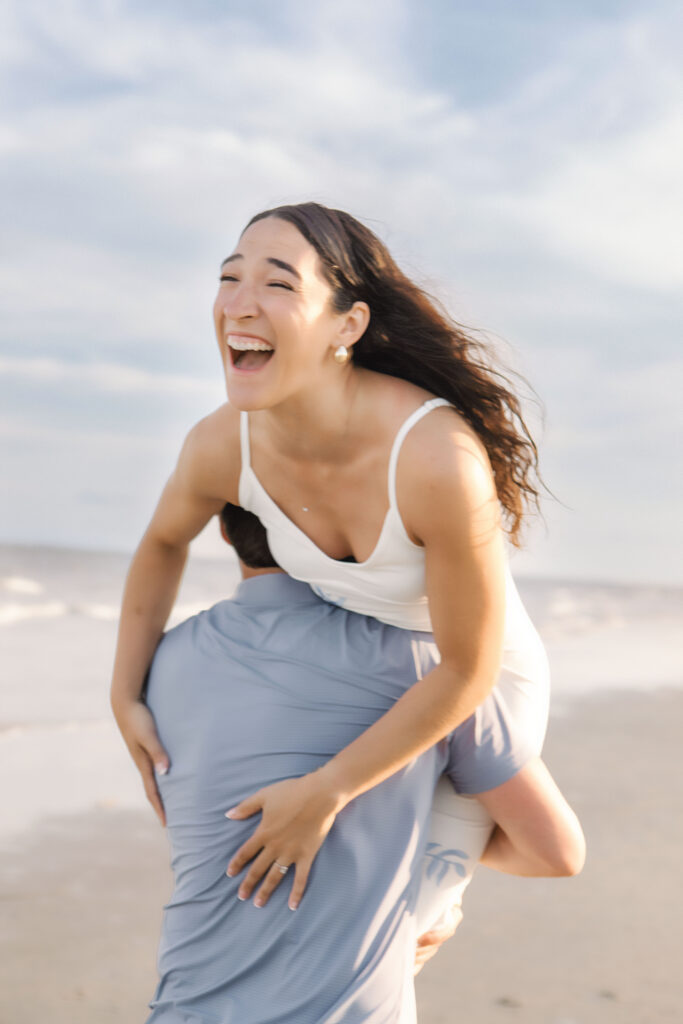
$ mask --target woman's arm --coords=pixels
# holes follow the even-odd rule
[[[174,601],[186,559],[187,547],[167,545],[156,536],[151,523],[131,561],[123,596],[110,696],[113,713],[124,740],[141,775],[145,792],[162,825],[166,824],[165,813],[156,782],[155,771],[163,775],[169,768],[169,759],[158,737],[152,715],[141,701],[144,680]]]
[[[472,713],[492,689],[499,670],[505,601],[504,554],[498,504],[489,464],[479,442],[452,417],[419,432],[404,446],[407,465],[399,465],[399,505],[410,537],[425,547],[427,588],[434,632],[442,663],[409,689],[384,716],[315,773],[262,790],[228,812],[229,817],[244,818],[262,810],[261,822],[252,836],[235,854],[227,871],[236,875],[250,859],[256,857],[239,891],[247,899],[260,879],[269,872],[256,898],[264,903],[282,877],[273,862],[297,867],[289,905],[297,905],[304,891],[310,865],[339,811],[354,798],[383,781],[440,740]]]
[[[439,665],[408,690],[385,715],[320,770],[331,790],[338,792],[342,806],[391,775],[441,739],[472,714],[492,690],[500,668],[505,602],[504,551],[499,509],[488,463],[469,438],[457,438],[437,456],[425,457],[409,478],[413,481],[413,498],[404,503],[406,526],[425,548],[426,580],[434,637],[442,659]]]
[[[216,443],[211,443],[217,424],[219,410],[191,430],[183,447],[176,467],[164,490],[150,523],[132,559],[124,590],[111,688],[111,705],[119,728],[142,777],[147,796],[163,824],[165,818],[155,779],[154,768],[163,773],[168,767],[168,758],[159,741],[152,717],[141,701],[145,677],[174,602],[186,560],[189,543],[228,499],[211,495],[216,475],[210,472]]]

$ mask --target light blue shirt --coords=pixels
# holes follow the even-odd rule
[[[514,773],[525,760],[493,703],[455,731],[450,743],[440,743],[385,782],[350,803],[337,818],[316,859],[300,909],[292,913],[286,903],[292,880],[288,875],[262,910],[236,898],[241,876],[232,880],[224,874],[231,856],[256,827],[258,816],[241,822],[226,820],[224,811],[264,785],[316,770],[382,716],[438,657],[430,636],[392,627],[321,601],[308,586],[282,574],[269,574],[244,580],[232,601],[224,601],[170,631],[160,644],[149,675],[147,698],[171,761],[170,773],[158,780],[167,815],[175,883],[172,897],[165,908],[159,954],[159,983],[148,1022],[171,1024],[390,1024],[398,1021],[412,974],[415,938],[414,909],[434,785],[447,766],[469,793],[499,784]]]

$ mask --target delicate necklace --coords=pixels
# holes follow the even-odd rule
[[[359,385],[357,381],[352,397],[347,414],[346,421],[346,425],[347,427],[351,416],[357,397]],[[310,510],[308,506],[300,506],[302,512],[309,512]]]

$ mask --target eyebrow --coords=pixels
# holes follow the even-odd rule
[[[266,257],[266,262],[289,273],[298,280],[301,281],[301,276],[297,270],[290,264],[274,257]],[[221,265],[221,268],[227,264],[236,260],[240,260],[244,258],[242,254],[238,253],[235,253],[224,260]]]

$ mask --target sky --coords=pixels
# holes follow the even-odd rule
[[[543,477],[551,492],[512,566],[523,575],[624,583],[683,584],[681,436],[683,373],[683,9],[678,2],[558,0],[390,0],[327,2],[128,0],[6,0],[0,8],[0,442],[2,457],[0,541],[133,551],[190,426],[225,399],[211,315],[219,265],[251,214],[276,204],[312,199],[349,210],[377,231],[406,271],[447,305],[456,320],[486,332],[500,360],[528,381],[526,408],[539,444]],[[221,549],[213,526],[195,548],[204,555]]]

